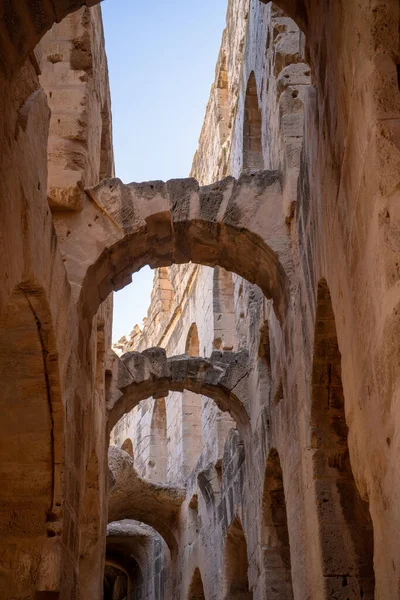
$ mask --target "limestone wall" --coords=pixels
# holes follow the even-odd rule
[[[9,284],[4,286],[2,344],[4,348],[6,331],[12,336],[28,327],[37,338],[34,346],[24,341],[25,356],[31,356],[34,364],[45,360],[43,377],[46,394],[41,401],[33,389],[29,397],[37,397],[36,415],[41,418],[34,424],[30,415],[33,408],[9,415],[19,426],[13,428],[7,420],[2,420],[2,427],[11,434],[10,442],[26,435],[32,439],[32,448],[26,447],[24,453],[29,461],[50,471],[50,490],[44,489],[44,472],[25,467],[23,500],[18,510],[38,494],[37,487],[42,480],[39,496],[50,494],[37,516],[27,505],[22,511],[35,526],[34,531],[20,525],[2,528],[3,546],[1,562],[1,596],[5,598],[30,597],[46,592],[71,596],[76,592],[79,555],[84,556],[82,538],[88,535],[87,518],[82,516],[86,471],[95,454],[99,471],[91,476],[104,472],[104,415],[100,407],[104,400],[104,354],[111,341],[112,298],[108,299],[99,311],[91,334],[80,341],[73,294],[65,272],[60,244],[54,228],[63,227],[65,213],[53,214],[49,210],[79,210],[85,201],[84,186],[96,184],[100,177],[113,175],[110,101],[100,8],[79,10],[48,33],[12,81],[1,80],[3,125],[12,131],[13,145],[2,137],[2,192],[12,204],[12,210],[4,204],[4,241],[12,252],[3,265]],[[104,500],[98,497],[99,489],[96,494],[97,512],[93,515],[98,525],[90,539],[103,555],[104,543],[98,534],[106,519]],[[27,397],[22,382],[33,366],[26,365],[26,375],[15,376],[13,387],[3,391],[2,403]],[[14,310],[19,296],[26,302],[25,323],[15,324],[14,333],[10,329],[9,311]],[[82,373],[77,346],[89,345],[93,367]],[[93,589],[102,590],[102,560],[91,573],[95,581]],[[20,479],[17,454],[14,448],[10,464]],[[7,502],[3,503],[3,519],[10,521]],[[10,539],[17,550],[10,553]],[[91,417],[90,424],[83,419],[84,414]],[[41,443],[36,432],[43,430]],[[20,497],[18,489],[14,487],[15,496]],[[14,385],[22,386],[18,392]]]
[[[0,588],[1,598],[36,597],[46,592],[71,597],[76,593],[81,537],[86,526],[80,514],[91,444],[97,445],[98,470],[104,474],[104,414],[93,415],[93,407],[104,401],[104,350],[110,345],[112,298],[100,308],[91,335],[79,340],[79,327],[73,295],[65,270],[55,229],[55,217],[49,209],[79,209],[84,201],[83,186],[96,183],[101,175],[112,176],[113,164],[110,131],[110,103],[100,9],[82,10],[72,15],[49,32],[12,78],[1,76],[1,111],[3,116],[1,137],[2,205],[2,239],[8,249],[2,260],[1,343],[3,350],[8,346],[11,360],[20,364],[21,372],[3,388],[1,404],[15,407],[0,421],[7,450],[2,456],[2,476],[13,473],[14,484],[5,484],[2,502],[2,536]],[[90,359],[99,366],[82,372],[77,347],[90,346]],[[104,504],[96,516],[100,528],[104,527],[105,513]],[[102,565],[100,560],[95,587],[100,594]],[[102,141],[101,111],[109,125],[104,128]],[[2,355],[2,373],[9,369]],[[90,424],[83,419],[84,414],[94,417]],[[19,315],[19,321],[11,322],[11,314]],[[22,455],[17,447],[25,439]],[[26,524],[12,516],[19,513]],[[32,344],[24,332],[30,330]],[[31,376],[36,371],[38,378],[35,383]],[[96,498],[100,507],[103,500]]]
[[[193,180],[126,186],[114,179],[96,186],[99,176],[112,175],[105,63],[98,9],[87,12],[77,0],[10,1],[1,6],[0,39],[0,168],[1,220],[0,352],[1,388],[0,596],[6,598],[102,598],[108,519],[146,522],[157,530],[143,547],[137,530],[118,557],[120,567],[136,578],[137,590],[156,598],[229,598],[237,592],[246,599],[286,598],[397,599],[400,578],[398,449],[399,431],[399,181],[398,119],[399,5],[391,0],[322,3],[317,0],[278,0],[279,9],[258,0],[231,0],[214,85],[192,173],[205,184],[222,175],[244,173],[239,182],[229,179],[199,189]],[[158,349],[119,360],[110,351],[111,292],[127,284],[132,273],[146,264],[171,269],[160,276],[143,335],[136,331],[131,344],[161,343],[169,353],[186,351],[186,339],[196,321],[199,355],[225,345],[246,349],[246,354],[215,353],[211,359],[164,360]],[[108,425],[114,405],[132,407],[138,390],[145,410],[135,409],[128,428],[145,433],[126,452],[115,448],[107,470]],[[215,400],[201,400],[201,454],[189,447],[194,412],[183,397],[182,380],[192,392],[208,392]],[[149,393],[168,399],[171,455],[156,452],[164,438],[162,403],[155,414],[155,434],[145,441],[155,402],[145,397]],[[224,301],[209,264],[233,271],[231,303]],[[207,267],[176,266],[192,259]],[[175,484],[155,483],[162,473]],[[251,167],[273,169],[254,176]],[[231,416],[220,418],[214,402]]]
[[[100,180],[113,175],[113,152],[112,147],[110,95],[100,7],[90,9],[83,9],[66,17],[60,24],[54,26],[41,41],[40,46],[41,57],[40,64],[41,71],[40,82],[46,92],[51,112],[48,152],[49,170],[48,192],[49,204],[53,210],[80,210],[84,201],[84,188],[95,184]]]

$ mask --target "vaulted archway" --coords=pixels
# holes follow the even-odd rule
[[[104,600],[125,600],[128,596],[128,591],[130,595],[130,581],[129,572],[116,562],[110,562],[106,561],[103,588],[103,596]]]
[[[129,576],[130,584],[129,600],[152,599],[162,599],[166,597],[169,589],[170,563],[169,551],[163,538],[152,527],[133,520],[123,520],[109,523],[107,527],[106,564],[111,565],[116,564],[124,567]],[[104,575],[107,576],[107,568]]]
[[[117,447],[111,446],[108,452],[109,474],[109,513],[108,518],[109,522],[113,522],[125,520],[133,520],[141,522],[155,529],[165,541],[174,556],[178,549],[177,541],[178,534],[177,527],[177,518],[181,505],[185,498],[186,493],[185,489],[163,484],[156,484],[139,477],[134,467],[132,458],[126,453]]]

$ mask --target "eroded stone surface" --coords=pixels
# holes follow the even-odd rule
[[[185,389],[214,399],[220,409],[229,412],[236,421],[239,428],[244,432],[249,424],[247,408],[249,402],[248,393],[246,389],[249,370],[248,355],[246,351],[235,353],[214,351],[209,360],[199,357],[191,358],[186,355],[167,358],[165,351],[161,348],[150,348],[141,353],[130,352],[119,357],[113,356],[113,378],[110,385],[107,403],[109,431],[111,430],[122,416],[138,405],[140,401],[150,397],[164,397],[171,391],[181,392]]]
[[[185,490],[165,485],[154,484],[141,479],[134,470],[132,458],[125,452],[115,447],[110,447],[108,452],[109,476],[109,513],[108,517],[110,522],[131,519],[142,522],[152,527],[163,537],[172,553],[177,553],[176,531],[179,509],[185,497]]]
[[[259,600],[272,597],[297,598],[397,598],[400,567],[398,546],[399,332],[399,92],[398,87],[399,5],[388,0],[339,3],[281,0],[275,6],[254,0],[231,0],[210,103],[190,180],[121,186],[117,180],[98,181],[112,176],[107,85],[99,11],[73,13],[83,2],[9,2],[0,7],[1,203],[0,317],[1,427],[0,467],[4,484],[0,506],[0,595],[8,600],[18,597],[102,598],[107,538],[107,437],[105,392],[114,368],[109,357],[112,290],[122,288],[141,265],[173,266],[158,279],[160,318],[151,309],[148,328],[132,337],[129,351],[161,344],[173,355],[183,354],[196,323],[199,360],[192,357],[193,364],[204,365],[213,348],[247,349],[249,362],[247,404],[251,436],[241,436],[232,419],[220,413],[211,400],[187,391],[166,396],[164,414],[152,399],[143,400],[132,421],[138,434],[147,417],[159,434],[165,420],[173,423],[149,450],[149,460],[166,459],[153,449],[163,442],[172,458],[164,471],[164,480],[181,473],[186,489],[174,527],[175,562],[167,562],[168,550],[153,538],[148,550],[152,562],[162,565],[163,577],[150,571],[146,593],[173,599],[199,593],[214,600],[231,593],[236,573],[241,593]],[[267,171],[243,177],[245,129],[250,149]],[[228,283],[206,266],[176,266],[189,260],[237,272]],[[123,547],[116,564],[139,578],[144,571],[127,562]],[[58,93],[75,77],[79,80],[67,100]],[[146,499],[153,498],[156,483],[144,482]],[[142,451],[139,473],[153,470]],[[36,44],[55,21],[61,22],[37,48]],[[127,453],[128,471],[137,487],[132,458]],[[142,438],[131,445],[135,462]],[[115,436],[123,436],[128,416]],[[82,103],[92,111],[86,122]]]

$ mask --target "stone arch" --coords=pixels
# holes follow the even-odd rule
[[[248,566],[247,545],[245,535],[239,518],[237,516],[228,529],[225,546],[224,561],[223,596],[224,600],[252,600],[254,594],[249,590],[248,573]]]
[[[86,202],[82,213],[73,217],[75,221],[70,234],[63,242],[69,279],[79,296],[78,306],[83,329],[89,328],[100,304],[113,290],[121,289],[131,281],[131,275],[145,265],[155,267],[192,262],[214,267],[218,265],[258,285],[266,296],[274,300],[274,310],[282,324],[290,301],[290,287],[288,275],[293,270],[288,229],[281,209],[282,195],[280,173],[273,171],[240,176],[239,180],[229,177],[218,183],[200,188],[194,179],[124,185],[119,179],[107,180],[87,192],[92,201]]]
[[[205,600],[204,588],[201,575],[199,568],[196,568],[193,574],[189,590],[188,596],[188,600]]]
[[[165,398],[157,398],[154,400],[153,413],[150,428],[150,440],[149,463],[151,467],[151,471],[149,479],[153,481],[163,482],[167,481],[168,454],[167,431],[167,415]]]
[[[214,270],[213,279],[213,314],[214,326],[213,347],[218,350],[232,350],[236,349],[235,331],[234,302],[234,289],[233,285],[232,274],[217,266]]]
[[[268,455],[265,473],[262,512],[261,541],[262,555],[262,562],[264,573],[264,580],[266,596],[271,599],[275,598],[281,600],[293,600],[293,590],[291,572],[291,565],[289,535],[287,521],[287,514],[282,471],[278,452],[273,448]]]
[[[168,586],[169,572],[169,552],[165,542],[158,532],[149,526],[135,521],[124,520],[122,521],[109,523],[107,527],[106,563],[114,563],[124,566],[130,577],[130,593],[132,598],[164,598],[165,591]]]
[[[104,574],[103,595],[104,600],[124,600],[130,592],[130,576],[128,571],[123,567],[113,561],[106,561]]]
[[[257,84],[254,72],[253,70],[249,76],[246,89],[244,110],[243,127],[243,153],[242,168],[243,172],[250,171],[264,170],[264,162],[262,148],[262,116],[258,100]]]
[[[114,355],[113,372],[107,396],[108,430],[110,431],[124,414],[131,411],[141,401],[150,397],[166,397],[171,390],[181,392],[185,389],[212,398],[221,410],[229,412],[236,422],[243,437],[248,434],[249,418],[246,405],[238,396],[243,390],[243,397],[247,398],[246,389],[249,369],[247,352],[229,353],[213,352],[210,359],[200,358],[188,358],[187,356],[167,357],[164,348],[152,348],[141,353],[135,352],[127,353],[120,358]]]
[[[108,536],[107,539],[105,564],[103,580],[104,599],[116,600],[117,597],[120,600],[141,598],[147,596],[144,593],[143,566],[138,559],[138,549],[140,553],[139,544],[132,540],[130,536],[126,536],[125,539],[115,540],[110,542]],[[114,569],[120,571],[126,575],[126,579],[123,586],[115,586],[116,581]],[[145,566],[148,567],[148,560]],[[108,595],[105,594],[107,589]],[[125,540],[128,544],[124,544]],[[139,558],[142,558],[140,554]]]
[[[132,520],[123,520],[121,521],[108,523],[107,528],[107,544],[106,561],[115,560],[120,564],[124,564],[124,557],[128,558],[133,558],[142,572],[149,568],[149,563],[152,557],[152,546],[155,540],[160,543],[162,550],[166,550],[166,545],[160,534],[151,527],[142,523]]]
[[[178,548],[177,536],[178,513],[186,495],[185,489],[164,484],[154,483],[139,477],[134,467],[132,458],[122,450],[114,446],[110,446],[108,452],[109,474],[109,508],[108,519],[110,523],[124,520],[137,521],[153,528],[165,541],[172,555],[176,555]]]
[[[311,446],[313,453],[314,490],[316,501],[320,555],[325,599],[334,595],[344,599],[351,595],[366,600],[373,600],[375,583],[373,564],[374,545],[372,524],[368,504],[360,497],[352,471],[348,445],[348,429],[345,416],[345,403],[341,375],[341,356],[338,344],[334,313],[327,281],[323,278],[318,285],[312,378],[311,413]]]
[[[63,547],[60,537],[62,533],[64,446],[64,413],[59,378],[58,361],[51,314],[43,289],[32,284],[24,283],[14,289],[5,312],[0,318],[0,376],[1,380],[0,403],[2,444],[0,470],[2,485],[0,492],[0,557],[1,584],[4,599],[18,597],[31,598],[49,585],[41,561],[51,560],[50,554],[57,553],[60,559]],[[51,591],[58,592],[61,572],[52,574]]]

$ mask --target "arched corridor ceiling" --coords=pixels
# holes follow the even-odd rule
[[[109,522],[121,521],[126,519],[138,521],[150,526],[162,536],[173,554],[177,548],[176,533],[175,528],[180,507],[186,496],[186,491],[180,488],[167,485],[156,484],[140,478],[134,468],[133,459],[125,452],[117,447],[111,446],[108,453],[110,485],[109,490]]]

